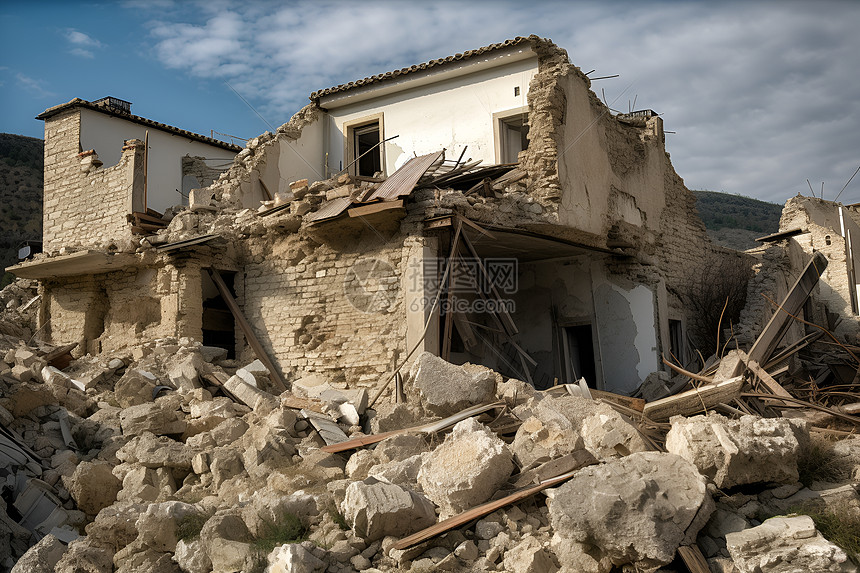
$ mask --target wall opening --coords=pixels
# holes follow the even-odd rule
[[[236,357],[236,343],[235,320],[226,303],[220,294],[215,284],[207,272],[201,273],[203,306],[202,315],[202,341],[204,345],[218,347],[227,350],[227,358],[232,359]],[[231,272],[219,271],[231,294],[235,297],[235,273]]]
[[[584,378],[590,387],[596,387],[596,366],[594,352],[594,341],[591,323],[563,327],[563,354],[565,383],[574,383],[580,378]]]
[[[675,361],[681,364],[685,364],[685,349],[682,324],[680,320],[669,319],[669,330],[670,354],[674,357]]]
[[[353,156],[349,159],[352,161],[358,158],[355,166],[355,170],[356,175],[373,177],[377,172],[382,172],[382,160],[381,158],[382,148],[379,144],[381,140],[381,136],[380,123],[378,121],[358,127],[351,128],[352,136],[352,142]]]
[[[500,163],[516,163],[520,152],[526,150],[528,146],[528,133],[529,129],[528,120],[526,114],[518,114],[514,116],[504,117],[498,119],[499,146],[499,159]]]

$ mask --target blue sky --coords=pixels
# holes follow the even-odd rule
[[[572,62],[595,76],[620,74],[619,78],[593,82],[594,90],[617,109],[652,108],[663,115],[672,162],[689,187],[737,193],[779,203],[798,193],[809,194],[808,177],[817,194],[825,181],[825,198],[833,199],[860,163],[860,76],[856,68],[860,49],[860,1],[777,2],[471,2],[322,1],[308,2],[129,0],[121,2],[0,1],[0,131],[41,137],[43,125],[32,118],[46,108],[78,97],[91,100],[110,95],[133,102],[134,114],[207,135],[214,131],[249,138],[281,124],[305,104],[311,91],[522,35],[535,34],[550,38],[569,52]],[[860,202],[860,180],[858,176],[839,198],[844,203]],[[250,103],[256,113],[235,94],[234,89]]]

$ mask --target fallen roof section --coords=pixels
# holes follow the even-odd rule
[[[33,279],[42,279],[56,277],[98,274],[116,271],[134,265],[138,259],[133,255],[122,253],[109,253],[92,250],[84,250],[65,255],[34,261],[30,261],[7,267],[6,271],[12,273],[20,278]]]

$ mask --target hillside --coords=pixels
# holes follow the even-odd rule
[[[709,191],[693,191],[697,199],[696,206],[712,241],[723,246],[743,250],[758,246],[754,238],[777,232],[779,228],[779,220],[782,209],[781,205],[739,195]]]
[[[17,262],[17,248],[24,240],[41,240],[42,228],[43,149],[43,140],[17,135],[0,133],[0,264],[4,268]]]

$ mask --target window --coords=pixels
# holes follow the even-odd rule
[[[523,108],[494,114],[497,158],[499,163],[516,163],[518,159],[518,153],[528,148],[528,135],[529,129],[527,108]]]
[[[348,134],[349,161],[355,163],[351,170],[355,175],[372,177],[378,172],[382,171],[382,161],[381,130],[379,120],[374,122],[350,128]]]

